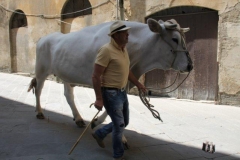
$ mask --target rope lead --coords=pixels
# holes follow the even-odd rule
[[[141,91],[140,89],[139,94],[139,96],[144,105],[149,109],[152,114],[154,118],[158,119],[162,122],[163,122],[158,111],[152,108],[155,107],[153,105],[149,103],[150,101],[150,99],[147,95],[146,97],[146,93]]]

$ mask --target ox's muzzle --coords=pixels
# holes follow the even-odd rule
[[[187,58],[188,60],[188,64],[187,68],[189,72],[193,69],[193,65],[190,55],[188,51],[186,51]]]
[[[193,69],[193,65],[189,52],[186,50],[172,50],[170,51],[174,53],[181,52],[185,52],[187,59],[188,65],[187,66],[187,70],[185,71],[180,71],[182,73],[186,72],[186,71],[189,72]]]

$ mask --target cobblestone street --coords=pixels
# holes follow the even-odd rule
[[[126,127],[125,135],[131,148],[124,153],[127,160],[183,160],[187,159],[196,160],[212,159],[217,160],[235,160],[240,159],[240,108],[235,106],[219,105],[187,100],[179,100],[172,98],[160,98],[152,97],[150,102],[161,115],[163,123],[154,118],[151,113],[142,103],[138,96],[129,95],[130,111],[130,124]],[[47,80],[44,86],[41,97],[41,102],[46,119],[40,120],[36,118],[35,105],[35,95],[31,92],[26,92],[31,79],[30,77],[4,73],[0,73],[0,159],[3,160],[102,160],[112,160],[111,134],[104,141],[106,146],[105,150],[99,147],[91,135],[92,130],[89,128],[71,155],[67,154],[85,128],[76,127],[69,105],[67,103],[63,93],[63,85],[55,82]],[[93,107],[89,109],[89,105],[94,102],[95,95],[93,89],[81,87],[75,87],[75,101],[79,111],[87,124],[98,111]],[[202,144],[207,141],[212,142],[216,145],[216,152],[213,154],[202,151]],[[108,117],[104,123],[111,121]]]

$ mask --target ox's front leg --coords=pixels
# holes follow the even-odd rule
[[[70,105],[74,119],[76,124],[80,127],[84,127],[86,125],[82,118],[77,109],[74,101],[73,88],[69,83],[64,82],[64,94],[69,105]]]

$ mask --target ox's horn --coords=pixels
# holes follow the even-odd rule
[[[180,30],[185,33],[186,32],[187,32],[191,29],[189,28],[181,28]]]
[[[168,29],[173,29],[178,28],[179,30],[180,27],[175,19],[169,19],[171,20],[167,20],[164,24],[164,26]]]
[[[162,20],[157,21],[161,24],[164,24],[164,21]]]
[[[165,28],[170,29],[175,29],[177,26],[177,24],[174,24],[167,22],[164,23]]]

